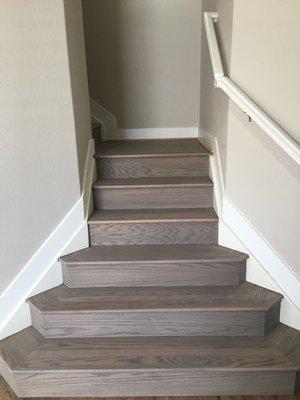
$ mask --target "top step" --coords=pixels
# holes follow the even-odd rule
[[[177,140],[148,140],[108,141],[98,146],[95,156],[97,165],[98,178],[104,179],[127,178],[175,177],[208,176],[208,156],[212,153],[196,139],[181,139]]]
[[[95,157],[97,158],[114,157],[118,158],[121,157],[139,157],[172,156],[176,155],[179,156],[198,155],[205,156],[213,154],[196,139],[190,139],[173,139],[139,140],[107,141],[102,143],[97,150]]]

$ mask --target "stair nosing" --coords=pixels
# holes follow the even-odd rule
[[[57,338],[45,338],[32,326],[5,339],[0,342],[0,359],[2,350],[7,355],[7,359],[2,359],[14,373],[34,373],[38,371],[55,371],[59,373],[67,372],[76,373],[91,371],[115,372],[122,371],[159,371],[172,369],[181,370],[191,369],[199,371],[246,371],[252,372],[259,371],[291,371],[296,372],[300,370],[300,363],[290,358],[287,353],[274,344],[273,339],[279,329],[283,329],[280,323],[273,332],[261,337],[235,337],[230,336],[226,338],[229,344],[230,354],[222,344],[223,337],[202,336],[201,341],[208,350],[208,354],[202,357],[208,357],[209,365],[193,365],[186,363],[184,359],[178,364],[162,363],[155,365],[147,362],[140,366],[136,364],[107,365],[94,360],[84,367],[79,358],[76,365],[68,360],[60,364],[51,362],[48,356],[40,357],[43,353],[43,349],[61,352],[70,345],[72,349],[82,348],[88,351],[94,350],[100,353],[102,349],[123,347],[125,354],[132,355],[132,346],[137,344],[138,352],[142,353],[142,348],[145,344],[148,354],[151,349],[157,350],[166,343],[174,342],[170,345],[179,349],[180,355],[180,346],[186,344],[190,347],[194,346],[197,350],[198,341],[197,337],[183,336],[176,338],[172,336],[156,337],[116,337],[110,338],[106,337],[96,338],[62,338],[63,346],[57,346]],[[243,349],[252,345],[254,349],[267,349],[281,357],[277,362],[275,357],[272,365],[259,361],[255,363],[236,365],[235,361],[224,365],[221,359],[216,358],[215,365],[210,364],[211,357],[209,352],[216,347],[221,354],[225,350],[226,357],[236,353],[241,344]],[[12,345],[15,336],[19,342],[24,334],[24,345],[28,346],[26,340],[28,335],[32,336],[39,343],[38,347],[34,346],[29,353],[20,359],[11,354]],[[33,364],[27,365],[28,354],[33,354],[39,351]],[[230,344],[240,342],[237,346]],[[175,351],[173,357],[177,355]],[[284,360],[285,364],[281,365]]]
[[[98,179],[93,185],[94,190],[108,189],[137,188],[152,188],[175,187],[213,187],[213,183],[209,177],[205,178],[202,182],[188,182],[188,180],[192,180],[192,178],[186,178],[187,182],[176,182],[175,183],[176,179],[168,178],[134,178],[102,179]],[[115,184],[105,183],[113,181],[117,182]],[[158,183],[152,183],[155,179]],[[131,181],[135,181],[135,183],[129,182]],[[160,179],[163,182],[159,182]],[[170,182],[166,182],[167,179]],[[121,183],[117,183],[118,180]],[[141,183],[137,183],[138,180]],[[149,182],[146,181],[149,179]]]
[[[125,154],[119,154],[109,153],[107,154],[95,153],[93,157],[96,159],[107,158],[158,158],[162,157],[166,158],[185,157],[207,157],[213,154],[211,153],[198,152],[192,153],[194,152],[187,153],[181,152],[183,153],[155,153],[149,154],[145,153]]]
[[[64,264],[76,265],[85,264],[107,264],[116,265],[120,263],[123,264],[144,264],[142,263],[161,264],[173,262],[182,262],[186,263],[203,262],[225,263],[238,262],[243,262],[250,258],[248,254],[237,251],[218,245],[174,245],[143,245],[129,246],[123,245],[115,246],[111,246],[112,251],[125,250],[125,256],[123,252],[122,258],[116,260],[102,259],[101,249],[107,251],[108,246],[93,246],[61,256],[58,260]],[[126,249],[128,248],[131,250],[137,247],[141,252],[150,250],[151,255],[153,255],[152,250],[161,250],[161,258],[157,257],[152,257],[147,254],[142,258],[137,259],[130,255],[126,254]],[[174,254],[174,249],[182,250],[187,248],[191,251],[196,250],[198,254],[191,257],[176,255],[176,257],[164,256],[164,251],[168,253],[172,248],[172,254]],[[212,247],[211,251],[219,249],[225,251],[225,255],[218,254],[210,257],[200,252],[207,251],[207,247]],[[88,256],[90,253],[99,250],[98,259],[90,260]],[[79,253],[84,253],[85,261],[83,257],[81,260],[76,259]],[[73,262],[72,257],[76,257]],[[65,260],[67,258],[70,260]]]
[[[132,304],[131,308],[109,308],[107,305],[107,308],[87,308],[57,309],[52,305],[50,310],[47,300],[41,301],[35,299],[39,297],[39,294],[31,297],[26,300],[26,302],[35,308],[40,313],[44,315],[59,314],[85,314],[124,313],[158,313],[162,312],[175,313],[189,312],[193,313],[204,312],[254,312],[267,312],[273,306],[281,302],[283,297],[282,295],[276,292],[270,291],[274,293],[274,297],[265,304],[261,304],[259,300],[257,304],[250,305],[247,303],[243,304],[237,303],[237,306],[231,304],[229,305],[222,303],[221,298],[218,300],[218,304],[210,305],[194,305],[191,299],[191,306],[186,304],[181,306],[176,304],[176,299],[174,299],[174,304],[167,306],[152,305],[151,301],[149,307],[143,306],[139,306],[138,301]],[[73,291],[78,293],[81,289],[86,291],[86,288],[80,288],[72,289],[63,284],[59,286],[66,291]],[[192,288],[191,286],[181,287],[173,286],[179,293],[185,289]],[[114,287],[113,290],[123,289],[121,287]],[[83,301],[79,300],[77,304],[78,306]],[[146,288],[146,290],[151,290],[151,286]],[[140,291],[145,287],[139,286]],[[153,286],[152,289],[161,287]],[[56,288],[50,289],[48,290],[50,291]]]
[[[235,307],[226,307],[222,308],[218,307],[185,307],[180,307],[169,308],[165,307],[155,308],[136,308],[104,309],[89,309],[67,310],[55,310],[57,309],[50,310],[39,308],[28,300],[29,303],[38,310],[41,314],[45,315],[62,314],[105,314],[134,313],[153,313],[151,314],[160,313],[181,313],[218,312],[224,313],[231,312],[267,312],[272,305],[276,304],[282,300],[278,298],[270,307],[262,306],[252,307],[248,306],[243,307],[239,306]]]
[[[79,265],[83,264],[88,265],[103,264],[107,265],[128,264],[132,265],[133,264],[155,264],[180,263],[192,263],[203,262],[224,263],[241,262],[245,261],[248,257],[243,258],[245,259],[240,259],[236,258],[228,259],[224,261],[219,259],[218,260],[212,259],[202,258],[204,259],[198,258],[193,258],[189,259],[185,258],[156,260],[133,260],[105,261],[100,260],[96,261],[65,261],[61,258],[58,259],[58,261],[64,264],[69,265]]]
[[[180,216],[176,217],[165,217],[162,215],[156,218],[150,218],[146,216],[143,218],[137,218],[132,217],[127,219],[101,219],[101,213],[104,210],[97,210],[93,212],[87,222],[89,226],[90,225],[105,224],[109,223],[111,224],[116,223],[120,224],[133,223],[149,223],[172,222],[218,222],[218,217],[212,207],[205,207],[201,208],[197,208],[173,209],[161,209],[166,212],[170,211],[177,212],[187,212],[190,210],[203,210],[207,209],[213,212],[209,215],[202,215],[196,218]],[[134,213],[132,212],[136,210],[126,209],[120,209],[116,210],[107,210],[111,212],[116,211],[122,211],[126,214]],[[140,212],[147,211],[158,211],[155,209],[141,209]],[[99,215],[99,219],[91,219],[91,218]]]

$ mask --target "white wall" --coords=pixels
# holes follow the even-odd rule
[[[195,127],[199,127],[200,75],[201,27],[201,0],[83,0],[84,21],[90,96],[117,117],[119,128]]]
[[[64,4],[62,0],[41,1],[37,0],[0,0],[1,97],[0,110],[1,118],[0,137],[0,175],[1,185],[0,208],[0,252],[1,256],[0,279],[0,294],[3,293],[35,252],[81,196],[79,167],[82,172],[84,146],[90,135],[87,124],[89,113],[86,105],[87,91],[86,75],[82,73],[84,65],[78,61],[77,78],[77,92],[82,94],[81,99],[80,116],[77,105],[74,112],[72,96],[76,91],[71,85]],[[80,1],[66,2],[66,17],[71,6],[75,24],[80,18]],[[76,48],[82,51],[83,42],[72,43],[70,35],[68,39],[69,48]],[[73,31],[79,39],[73,24]],[[72,73],[77,70],[74,66]]]

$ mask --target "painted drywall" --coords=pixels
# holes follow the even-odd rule
[[[300,269],[298,247],[300,232],[300,169],[257,125],[248,122],[247,116],[221,93],[220,89],[214,89],[209,57],[206,45],[203,44],[201,88],[201,128],[218,138],[223,176],[225,181],[225,193],[295,274],[300,278]],[[218,34],[227,74],[266,111],[287,130],[292,137],[297,138],[300,124],[300,114],[294,111],[300,108],[300,78],[298,73],[300,66],[299,36],[300,32],[299,24],[300,12],[299,2],[292,0],[285,1],[273,0],[271,8],[268,0],[246,2],[242,0],[224,1],[220,0],[208,1],[204,0],[203,11],[219,11]],[[209,103],[205,110],[205,98]]]
[[[300,0],[254,0],[248,1],[234,0],[234,20],[232,40],[231,65],[231,78],[278,123],[286,131],[296,140],[300,143],[300,73]]]
[[[0,200],[0,250],[1,256],[0,279],[0,295],[4,292],[41,245],[81,196],[79,170],[77,147],[79,133],[76,136],[75,119],[86,120],[87,116],[78,117],[74,113],[72,94],[68,48],[75,46],[82,50],[82,45],[67,43],[64,1],[58,0],[45,1],[35,0],[20,1],[15,0],[0,0],[1,91],[0,164],[1,193]],[[80,16],[80,1],[72,1],[72,9],[76,16]],[[78,87],[85,87],[84,83],[77,82]],[[80,130],[82,135],[87,135],[86,130]],[[82,75],[80,79],[87,80],[86,76]],[[87,107],[83,105],[80,112]]]
[[[205,29],[203,23],[202,28],[201,57],[201,88],[200,93],[201,97],[200,102],[200,127],[218,139],[218,144],[220,151],[220,160],[222,167],[224,179],[225,179],[226,160],[227,138],[228,106],[228,97],[220,90],[215,89],[212,69],[206,37]],[[224,64],[224,68],[227,74],[230,74],[230,64],[231,48],[232,28],[233,6],[233,0],[203,0],[203,12],[218,11],[218,26],[216,27],[218,31],[218,37],[222,51],[222,59]]]
[[[188,127],[199,126],[200,77],[201,21],[201,0],[83,0],[84,23],[90,96],[117,117],[119,129],[166,127]]]
[[[89,141],[91,137],[91,124],[89,98],[85,49],[82,8],[82,0],[64,0],[64,4],[66,31],[69,65],[71,82],[72,100],[74,112],[74,116],[76,137],[76,141],[78,160],[78,164],[81,186],[82,186],[86,155]]]

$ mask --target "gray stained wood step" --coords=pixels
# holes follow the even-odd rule
[[[91,245],[132,245],[187,244],[204,244],[217,243],[218,224],[218,220],[217,216],[212,208],[192,208],[190,209],[148,209],[140,210],[136,209],[132,210],[102,210],[94,211],[88,221]]]
[[[300,365],[300,336],[299,332],[280,324],[273,332],[263,337],[156,337],[53,339],[45,339],[32,326],[0,342],[0,367],[5,378],[20,397],[53,396],[119,396],[131,396],[214,395],[281,395],[294,394],[296,375]]]
[[[97,165],[98,177],[105,178],[139,178],[162,177],[207,176],[208,172],[209,162],[208,157],[211,153],[196,139],[190,139],[176,140],[150,140],[128,141],[111,141],[105,142],[97,150],[95,156]]]
[[[122,140],[106,141],[101,144],[95,155],[96,158],[112,157],[118,158],[132,156],[136,157],[145,156],[151,157],[156,156],[160,156],[171,157],[175,155],[179,155],[183,156],[194,155],[207,156],[213,153],[205,147],[197,138],[189,138],[187,139],[157,139],[135,140]]]
[[[118,179],[105,179],[96,181],[93,186],[94,204],[95,209],[122,209],[169,208],[185,208],[212,207],[213,203],[213,184],[209,177],[170,177],[168,178],[152,178]]]
[[[213,286],[238,285],[245,280],[245,271],[247,255],[215,244],[208,245],[166,245],[112,246],[94,246],[70,254],[60,258],[63,270],[64,283],[69,287],[98,287],[113,286],[117,287],[134,286]]]
[[[162,287],[72,288],[62,285],[37,295],[28,300],[31,310],[33,326],[46,337],[123,336],[159,336],[230,335],[244,336],[263,335],[273,329],[278,322],[281,295],[271,291],[249,283],[245,282],[238,287]]]

